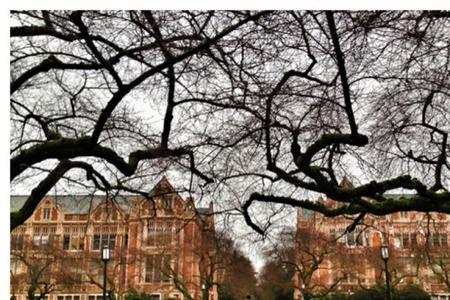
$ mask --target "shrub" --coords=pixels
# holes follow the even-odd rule
[[[321,300],[386,300],[386,287],[378,287],[365,290],[357,290],[354,294],[350,295],[340,294],[330,295],[319,299]],[[431,300],[431,297],[423,290],[419,286],[409,285],[400,290],[392,290],[392,300]],[[314,299],[318,299],[320,298],[311,298]]]
[[[398,292],[396,294],[395,300],[431,300],[431,298],[424,290],[417,286],[413,285],[409,285],[404,288]]]

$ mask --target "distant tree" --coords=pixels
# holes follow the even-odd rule
[[[396,292],[396,298],[399,300],[431,300],[431,298],[423,289],[418,286],[414,285],[407,285],[407,286]]]
[[[296,230],[283,230],[279,238],[274,240],[272,244],[266,253],[270,261],[277,265],[280,270],[285,270],[286,274],[280,277],[278,285],[284,285],[289,291],[296,290],[302,294],[304,298],[320,298],[325,296],[330,293],[335,291],[339,283],[351,272],[356,271],[355,266],[351,263],[352,259],[350,254],[343,256],[344,245],[336,241],[335,237],[328,236],[316,229],[312,228],[299,228]],[[316,278],[318,271],[329,261],[333,262],[335,276],[332,278],[331,283],[326,283],[322,282]],[[290,276],[290,280],[285,278]],[[271,279],[276,282],[276,278]]]
[[[424,230],[425,238],[425,244],[421,248],[421,252],[428,267],[432,272],[436,280],[445,286],[450,293],[450,254],[449,233],[444,229],[440,228],[440,224],[435,222],[430,216],[428,219],[428,223]]]
[[[289,268],[288,266],[280,264],[275,261],[267,261],[262,270],[259,276],[259,298],[262,300],[266,300],[273,299],[280,300],[284,299],[286,300],[293,299],[294,289],[292,282],[295,272],[293,268]]]
[[[449,250],[448,246],[446,250],[439,249],[439,250],[427,248],[426,253],[428,261],[428,265],[436,277],[440,279],[438,280],[444,284],[450,293],[450,257],[449,253],[450,249]]]
[[[234,245],[229,253],[229,256],[223,272],[223,280],[219,287],[219,300],[231,300],[233,299],[238,300],[244,299],[249,295],[255,295],[256,291],[257,280],[255,276],[255,270],[250,260],[239,250]]]
[[[424,254],[422,245],[416,245],[406,248],[398,248],[394,246],[389,248],[389,272],[392,288],[396,289],[397,287],[409,282],[410,283],[414,282],[427,266],[426,260]],[[378,285],[383,285],[385,282],[385,268],[383,260],[381,259],[379,247],[369,247],[364,251],[366,265],[374,269],[376,276],[375,280]],[[360,279],[357,280],[362,289],[364,286]],[[408,252],[408,256],[404,254]]]
[[[10,278],[12,291],[25,290],[27,299],[32,300],[42,300],[57,289],[59,284],[74,284],[75,282],[68,272],[63,272],[59,267],[66,258],[62,252],[58,248],[54,246],[53,241],[47,241],[48,244],[33,245],[33,250],[28,248],[18,251],[14,251],[11,255],[11,274]]]

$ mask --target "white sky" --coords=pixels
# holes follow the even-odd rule
[[[203,10],[216,9],[299,9],[348,9],[357,10],[388,9],[450,9],[450,1],[438,0],[429,1],[417,0],[321,0],[231,0],[222,1],[202,0],[170,0],[166,1],[154,0],[135,0],[129,1],[107,0],[68,0],[64,1],[50,0],[19,0],[11,1],[5,0],[0,2],[0,6],[1,64],[0,66],[4,98],[0,103],[0,121],[2,126],[0,132],[2,145],[0,149],[1,165],[0,181],[2,193],[0,204],[0,218],[6,221],[1,224],[0,239],[3,245],[0,249],[0,299],[9,299],[9,220],[9,199],[9,117],[9,104],[8,100],[9,88],[9,9],[23,10],[32,9],[143,9],[171,10],[184,9],[199,9]],[[258,270],[262,265],[262,259],[253,255],[253,261]]]

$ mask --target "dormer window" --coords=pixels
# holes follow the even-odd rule
[[[163,195],[162,200],[162,208],[165,209],[172,209],[172,199],[171,195],[167,194],[165,195]]]
[[[50,208],[43,208],[43,219],[45,220],[49,220],[50,218]]]

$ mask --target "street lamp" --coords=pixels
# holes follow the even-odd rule
[[[383,259],[385,267],[386,285],[387,292],[386,290],[388,300],[392,300],[391,294],[390,283],[388,267],[388,262],[387,264],[389,257],[389,249],[387,244],[382,244],[381,247],[381,258]]]
[[[207,294],[206,285],[204,283],[201,285],[202,299],[203,300],[207,300],[208,298]]]
[[[108,246],[109,245],[104,245],[102,251],[102,253],[101,258],[104,263],[104,267],[103,282],[103,300],[106,300],[106,284],[107,268],[107,264],[110,259],[110,250]]]

